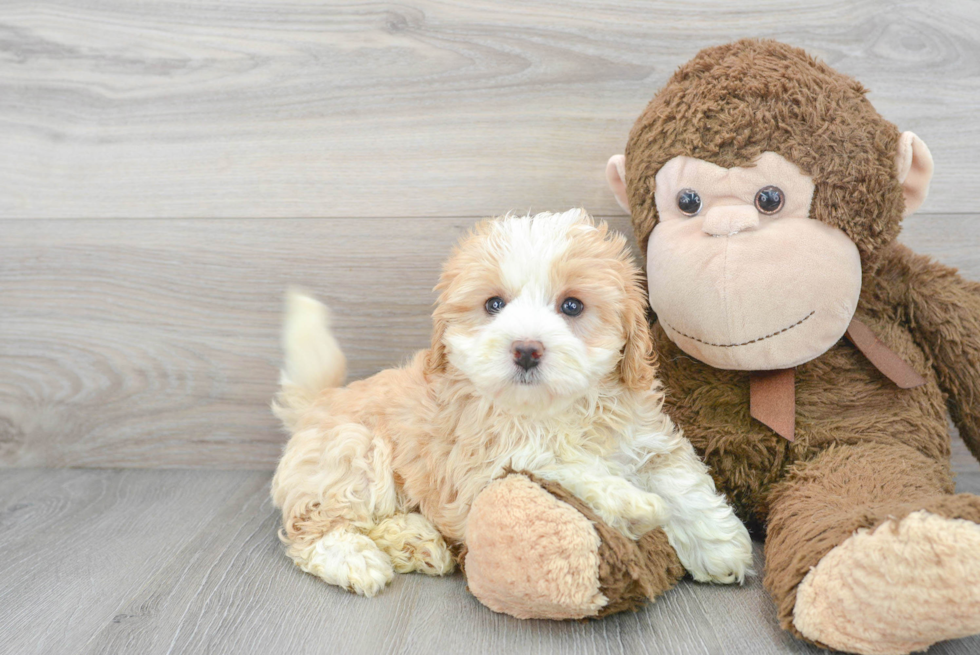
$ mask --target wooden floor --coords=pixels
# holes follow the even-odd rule
[[[368,600],[329,586],[297,569],[284,555],[275,534],[278,517],[268,498],[269,473],[248,471],[21,469],[5,471],[0,483],[0,651],[5,654],[201,654],[384,654],[521,653],[548,655],[658,654],[671,655],[743,653],[754,655],[819,652],[778,629],[773,606],[756,576],[741,588],[700,585],[687,580],[643,610],[589,622],[521,621],[490,612],[467,593],[461,574],[435,579],[415,574],[398,576],[380,596]],[[973,655],[980,651],[980,637],[939,644],[930,654]],[[958,489],[980,493],[980,473],[961,474]],[[756,568],[762,570],[761,544],[756,544]]]
[[[883,115],[924,138],[937,160],[932,192],[920,214],[907,221],[901,240],[980,281],[980,12],[973,0],[824,0],[819,2],[626,0],[405,0],[399,3],[304,0],[5,0],[0,3],[0,653],[162,653],[771,653],[812,651],[776,628],[773,608],[756,577],[742,590],[685,583],[643,612],[587,623],[520,622],[488,612],[468,595],[460,578],[399,577],[381,597],[367,601],[330,588],[293,568],[281,553],[267,487],[283,438],[267,408],[277,379],[279,304],[288,285],[306,286],[329,303],[355,378],[368,375],[427,345],[434,278],[453,241],[479,218],[508,211],[586,209],[628,233],[629,224],[604,186],[604,162],[623,147],[632,122],[670,73],[702,47],[746,36],[772,37],[802,46],[865,83]],[[962,489],[980,493],[980,467],[958,442],[953,461]],[[932,653],[980,653],[980,639],[936,646]]]

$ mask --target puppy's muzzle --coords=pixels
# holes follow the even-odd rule
[[[526,340],[512,342],[512,352],[515,363],[524,370],[528,371],[538,366],[544,351],[544,345],[539,341],[532,341]]]

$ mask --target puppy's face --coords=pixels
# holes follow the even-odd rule
[[[606,378],[617,376],[628,387],[649,388],[653,380],[644,300],[638,282],[638,270],[632,262],[624,237],[610,235],[604,223],[597,227],[581,209],[559,214],[540,214],[534,217],[511,217],[483,223],[464,240],[445,267],[438,289],[442,292],[434,316],[435,328],[429,368],[436,370],[455,369],[495,403],[521,411],[537,411],[560,406],[579,397]]]

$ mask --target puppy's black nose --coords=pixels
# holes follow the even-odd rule
[[[512,345],[512,351],[515,363],[526,371],[538,366],[544,351],[544,345],[539,341],[526,341],[515,341]]]

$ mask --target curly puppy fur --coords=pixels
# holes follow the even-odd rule
[[[431,349],[416,354],[410,363],[340,389],[345,360],[329,331],[325,307],[297,293],[289,299],[284,337],[286,364],[274,409],[291,435],[273,481],[271,494],[283,513],[283,538],[296,565],[328,582],[369,596],[379,592],[397,570],[442,574],[453,568],[450,548],[465,541],[468,514],[475,497],[510,466],[563,486],[619,532],[633,539],[662,525],[682,564],[700,581],[741,582],[751,563],[750,539],[687,442],[661,410],[663,397],[655,383],[644,298],[625,238],[614,234],[580,210],[483,222],[464,240],[442,270]],[[540,342],[540,363],[527,370],[517,365],[514,344],[528,340]],[[578,317],[561,313],[563,299],[578,298],[586,307]],[[486,301],[498,296],[507,306],[490,313]]]

